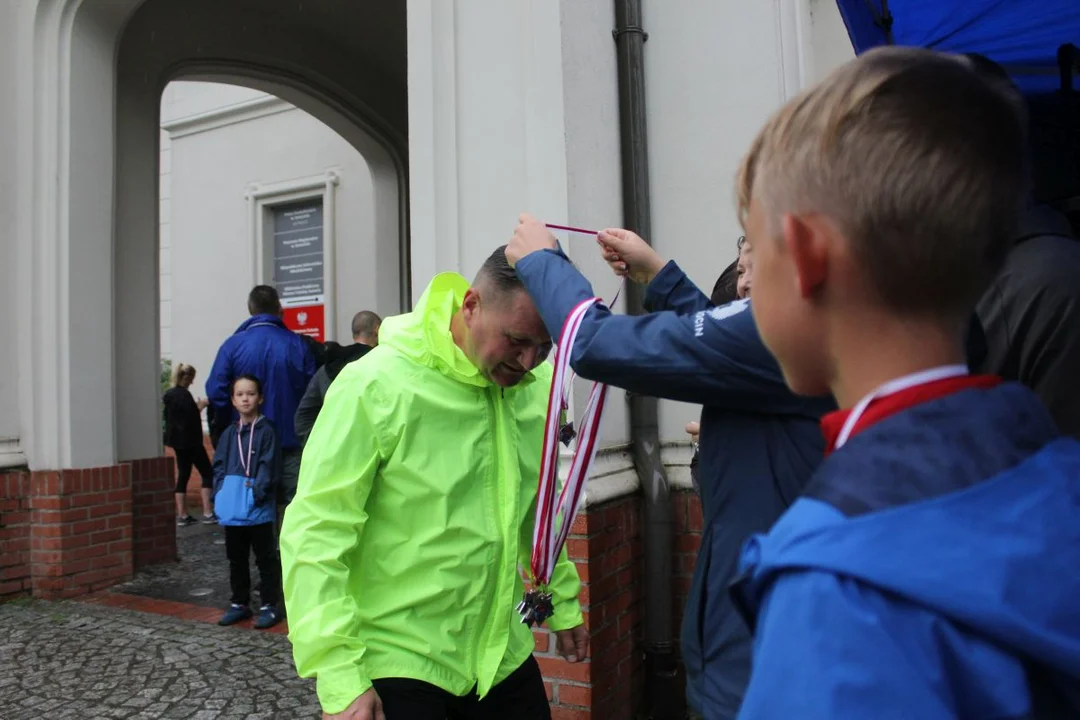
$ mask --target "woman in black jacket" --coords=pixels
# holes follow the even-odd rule
[[[203,524],[215,524],[217,520],[211,505],[213,474],[211,465],[205,449],[201,412],[208,404],[206,398],[194,399],[189,389],[196,375],[195,367],[181,363],[173,371],[172,386],[163,397],[165,425],[164,444],[174,449],[178,470],[175,495],[178,526],[186,526],[198,522],[187,511],[185,498],[187,486],[193,464],[199,473],[202,481]]]

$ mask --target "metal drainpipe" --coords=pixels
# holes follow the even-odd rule
[[[642,523],[644,528],[645,582],[644,642],[646,683],[645,688],[647,717],[657,720],[673,720],[681,715],[682,705],[675,689],[675,661],[672,637],[672,567],[673,522],[668,477],[661,459],[657,399],[630,392],[628,396],[634,462],[643,491]],[[648,240],[651,236],[651,213],[649,188],[643,46],[647,36],[642,28],[642,0],[615,0],[616,27],[613,33],[617,47],[617,60],[624,225]],[[644,314],[644,288],[630,281],[627,288],[627,307],[630,314]]]

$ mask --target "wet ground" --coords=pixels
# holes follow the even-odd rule
[[[221,628],[211,623],[86,602],[31,601],[0,604],[0,719],[12,720],[125,718],[261,719],[321,717],[312,681],[298,679],[285,635],[255,631],[241,627]],[[131,598],[137,602],[181,605]],[[215,611],[194,609],[212,616]]]
[[[177,538],[179,562],[150,568],[140,571],[132,581],[114,587],[112,591],[129,594],[223,609],[228,607],[230,598],[228,564],[224,543],[224,528],[218,525],[204,525],[200,524],[177,528]],[[257,581],[257,574],[252,557],[253,586]]]

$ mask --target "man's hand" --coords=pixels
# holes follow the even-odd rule
[[[686,424],[685,430],[691,437],[693,442],[699,442],[700,426],[699,421],[691,421]]]
[[[610,228],[600,232],[598,238],[602,256],[612,268],[616,275],[622,277],[629,276],[632,280],[647,285],[665,265],[665,261],[639,236],[629,230]]]
[[[583,624],[568,630],[556,631],[556,651],[570,663],[582,661],[586,658],[589,644],[589,633]]]
[[[333,714],[323,713],[322,720],[386,720],[381,701],[373,687],[354,700],[342,713]]]
[[[508,262],[512,268],[524,257],[534,252],[546,249],[556,249],[558,245],[556,240],[543,223],[527,213],[519,216],[519,223],[505,251]]]

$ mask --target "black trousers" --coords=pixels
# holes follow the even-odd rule
[[[551,713],[539,667],[535,659],[531,655],[526,662],[502,682],[495,686],[482,700],[478,699],[475,690],[467,696],[455,696],[433,685],[418,680],[399,678],[375,679],[373,684],[382,701],[386,720],[508,720],[551,720]]]
[[[273,522],[250,526],[225,526],[226,551],[230,567],[230,581],[233,605],[250,605],[251,582],[249,558],[253,550],[260,577],[260,599],[262,605],[277,606],[280,600],[280,567],[276,546],[276,541]]]
[[[213,484],[213,472],[211,464],[204,447],[200,445],[195,447],[174,449],[178,472],[175,493],[180,494],[185,494],[193,464],[200,474],[203,488],[211,488]]]

